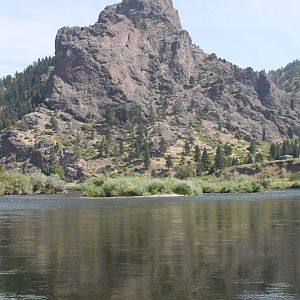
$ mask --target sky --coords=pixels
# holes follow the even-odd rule
[[[207,53],[216,53],[219,57],[224,58],[242,67],[250,66],[257,70],[267,70],[279,68],[300,57],[300,17],[299,19],[300,0],[173,0],[173,4],[179,12],[183,28],[189,31],[194,43],[198,45]],[[37,59],[54,54],[54,43],[57,30],[64,26],[87,26],[95,23],[100,12],[108,5],[118,2],[118,0],[14,0],[8,1],[0,0],[1,5],[0,16],[0,34],[1,38],[0,55],[0,77],[20,71]]]

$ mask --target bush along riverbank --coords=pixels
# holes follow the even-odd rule
[[[41,173],[35,173],[30,175],[26,175],[18,173],[12,172],[0,172],[0,195],[14,195],[39,194],[51,194],[56,193],[63,192],[65,187],[64,181],[60,180],[58,175],[47,176]]]
[[[262,192],[268,189],[268,182],[243,177],[236,179],[228,179],[206,178],[200,179],[180,180],[171,178],[161,179],[157,179],[141,177],[127,177],[111,178],[101,177],[90,181],[82,186],[84,192],[84,196],[89,197],[114,197],[164,195],[199,195],[205,193],[245,193]]]

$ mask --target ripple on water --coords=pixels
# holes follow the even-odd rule
[[[14,275],[20,272],[17,270],[10,270],[8,271],[0,271],[0,276],[7,275]],[[0,299],[1,300],[1,297]]]
[[[0,294],[0,300],[43,300],[47,299],[47,298],[43,296],[29,295],[24,295],[20,296],[12,294]]]
[[[240,294],[239,300],[299,300],[299,298],[297,295],[289,294],[286,290],[291,286],[284,284],[281,283],[279,284],[270,285],[265,291],[266,292],[259,292],[245,291],[241,296]]]

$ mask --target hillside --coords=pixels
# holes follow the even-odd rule
[[[42,84],[37,93],[34,83],[21,103],[36,104],[18,112],[17,117],[20,121],[11,128],[6,122],[0,136],[0,160],[8,170],[19,170],[30,172],[39,169],[49,174],[61,166],[68,180],[81,180],[104,172],[121,174],[146,173],[157,173],[162,175],[166,173],[166,158],[170,156],[174,166],[192,161],[195,144],[202,150],[206,148],[210,156],[214,156],[217,147],[230,143],[233,152],[229,155],[231,160],[246,161],[248,153],[247,149],[252,141],[257,141],[257,154],[266,155],[267,141],[278,141],[288,136],[300,136],[299,94],[285,88],[283,76],[254,71],[250,68],[243,69],[212,54],[206,54],[197,46],[193,44],[188,32],[182,29],[178,14],[171,0],[124,0],[120,3],[107,7],[94,25],[87,27],[62,28],[58,32],[55,43],[56,47],[55,64],[51,61],[38,77]],[[5,102],[2,106],[2,111],[10,106]],[[3,125],[4,114],[0,117]],[[19,82],[18,77],[11,82]]]

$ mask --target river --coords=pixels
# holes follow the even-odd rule
[[[202,299],[207,300],[235,299],[244,300],[276,299],[289,300],[300,299],[300,191],[291,190],[258,194],[214,195],[194,197],[119,199],[81,199],[75,195],[4,197],[0,198],[0,300],[14,299],[31,300],[57,299],[86,300],[102,299],[127,300],[161,299],[166,300]]]

